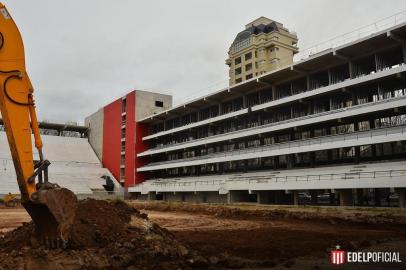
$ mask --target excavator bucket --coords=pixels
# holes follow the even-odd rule
[[[33,196],[33,201],[23,203],[23,205],[31,217],[36,227],[36,235],[39,240],[49,248],[66,248],[69,242],[71,230],[74,222],[78,201],[73,192],[65,188],[61,188],[54,184],[53,187],[46,189],[39,189]]]

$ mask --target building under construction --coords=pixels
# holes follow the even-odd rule
[[[121,181],[132,198],[155,199],[198,202],[249,202],[284,204],[320,203],[343,205],[406,205],[406,23],[398,25],[320,52],[311,54],[307,57],[235,84],[235,77],[230,77],[231,86],[172,108],[171,96],[135,91],[105,107],[86,119],[86,126],[90,127],[90,142],[105,166]],[[270,22],[268,26],[263,24],[251,25],[251,36],[244,37],[249,40],[266,32],[278,31],[278,27],[266,28],[277,24]],[[250,50],[252,66],[256,65],[257,48],[253,46]],[[277,51],[280,44],[274,41],[271,46],[262,49]],[[280,61],[288,63],[296,52],[293,48],[287,59]],[[230,68],[235,66],[229,59]]]

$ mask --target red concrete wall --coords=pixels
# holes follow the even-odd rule
[[[134,172],[135,160],[136,156],[135,151],[135,130],[136,126],[135,113],[135,100],[136,98],[135,91],[134,91],[126,95],[126,142],[125,165],[125,188],[133,185],[135,181],[134,180],[135,175]]]
[[[103,167],[107,168],[112,173],[115,178],[119,181],[120,177],[120,163],[121,141],[121,123],[122,105],[122,101],[123,100],[119,99],[104,107],[103,137],[103,142],[102,161]]]
[[[149,127],[148,125],[135,122],[137,110],[136,105],[136,90],[126,95],[126,132],[125,136],[126,140],[125,165],[125,187],[133,186],[146,180],[148,176],[146,172],[137,173],[135,169],[145,165],[148,158],[137,158],[137,154],[142,152],[148,149],[148,145],[142,139],[143,137],[148,135]],[[119,182],[120,178],[121,141],[122,100],[121,98],[108,105],[104,109],[103,143],[102,163],[104,167],[108,169]]]

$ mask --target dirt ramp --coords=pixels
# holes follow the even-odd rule
[[[197,255],[178,242],[172,234],[149,221],[146,215],[142,214],[134,208],[121,201],[102,201],[89,199],[80,202],[71,233],[72,237],[67,249],[48,249],[42,246],[35,237],[35,228],[32,223],[28,223],[17,229],[4,235],[0,240],[0,270],[17,269],[25,269],[29,270],[38,269],[63,269],[67,270],[80,269],[193,269],[199,268],[206,269],[211,267]]]

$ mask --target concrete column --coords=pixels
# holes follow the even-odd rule
[[[243,171],[246,173],[248,170],[248,160],[244,160],[244,166]]]
[[[272,157],[273,159],[274,169],[277,169],[275,170],[279,169],[279,157],[277,156]]]
[[[288,154],[287,157],[287,168],[290,169],[294,168],[295,160],[294,154]]]
[[[307,75],[306,78],[306,87],[307,89],[306,88],[307,91],[310,90],[310,76]]]
[[[332,83],[332,73],[331,75],[332,71],[329,69],[327,70],[328,72],[329,85],[333,84]]]
[[[299,204],[299,193],[296,189],[295,191],[292,191],[293,199],[293,204],[296,206],[300,205]]]
[[[307,112],[307,115],[311,115],[313,113],[313,109],[311,108],[313,108],[312,101],[308,101],[307,104],[307,110],[306,108]]]
[[[341,189],[343,190],[339,190],[340,206],[353,206],[353,198],[352,189]]]
[[[406,188],[401,188],[396,190],[399,192],[399,207],[404,209],[405,207],[406,209]]]
[[[220,174],[224,174],[224,163],[219,163],[219,172]]]
[[[354,78],[354,71],[353,62],[351,61],[349,61],[348,65],[349,63],[349,72],[350,78]]]
[[[310,167],[314,168],[316,164],[316,161],[315,152],[310,152]]]
[[[243,108],[247,108],[247,95],[243,95]]]
[[[357,165],[360,161],[360,146],[356,146],[354,147],[355,153],[355,162]],[[360,122],[356,121],[353,123],[354,127],[354,132],[360,131],[359,130],[359,123]],[[353,93],[353,101],[355,98],[355,93]]]
[[[360,163],[360,146],[356,146],[354,147],[355,153],[355,163],[358,164]]]
[[[275,86],[272,86],[272,100],[275,100],[276,98],[276,90]]]

